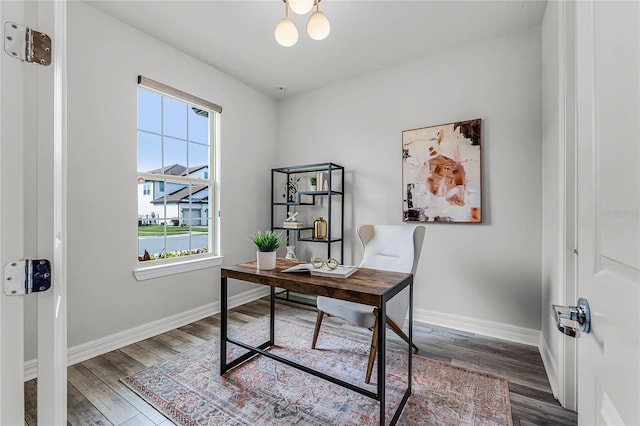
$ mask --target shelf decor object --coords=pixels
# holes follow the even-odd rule
[[[314,221],[313,239],[317,240],[323,240],[327,238],[327,222],[321,217],[320,217]]]
[[[403,131],[402,136],[403,222],[476,223],[482,223],[481,140],[481,119],[470,120]]]
[[[283,198],[286,198],[288,202],[295,202],[296,193],[298,192],[298,183],[300,179],[298,176],[298,178],[290,177],[287,181],[284,186],[284,191]]]

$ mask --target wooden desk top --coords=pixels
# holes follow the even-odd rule
[[[244,281],[281,288],[302,293],[324,296],[380,307],[382,302],[382,296],[404,283],[411,274],[364,268],[360,268],[348,278],[332,278],[316,276],[312,276],[307,272],[282,273],[283,270],[298,264],[308,262],[300,260],[278,258],[276,262],[276,269],[267,271],[256,269],[256,262],[245,263],[221,268],[221,277],[232,278]]]

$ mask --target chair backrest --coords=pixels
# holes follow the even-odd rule
[[[357,231],[364,248],[363,260],[359,266],[364,267],[414,274],[414,279],[423,243],[425,231],[424,225],[413,227],[405,225],[372,225],[368,224],[359,226]],[[387,303],[387,316],[396,323],[399,327],[403,326],[409,307],[409,291],[408,287]]]

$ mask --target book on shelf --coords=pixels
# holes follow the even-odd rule
[[[303,228],[304,224],[303,222],[298,221],[292,222],[294,221],[287,221],[283,222],[283,228],[294,229],[299,229]]]
[[[310,263],[303,263],[284,270],[281,272],[310,272],[310,274],[314,276],[318,276],[338,278],[347,278],[353,274],[358,270],[357,266],[342,265],[338,265],[335,269],[331,269],[325,265],[320,268],[316,268]]]
[[[316,182],[317,191],[326,191],[329,189],[328,174],[327,172],[317,172],[316,179],[317,184]]]

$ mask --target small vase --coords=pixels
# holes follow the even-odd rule
[[[314,239],[318,239],[322,240],[327,238],[327,222],[321,217],[320,217],[314,221],[313,238]]]
[[[316,185],[310,185],[310,190],[311,192],[315,192],[317,189]]]
[[[269,252],[265,252],[257,251],[257,270],[271,270],[275,269],[276,265],[276,251]]]

